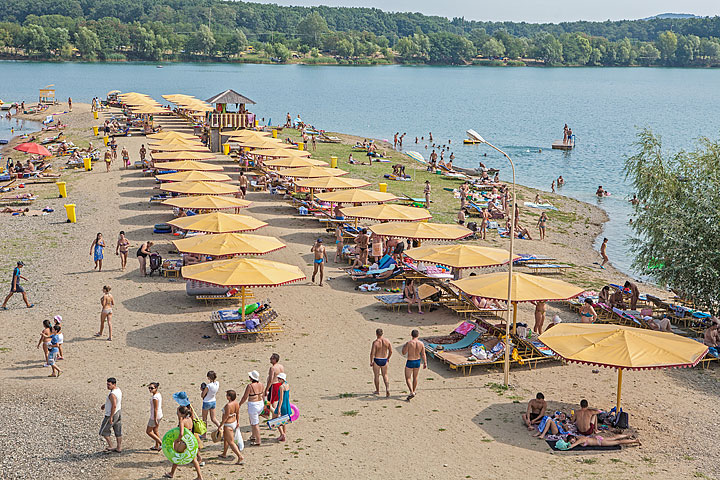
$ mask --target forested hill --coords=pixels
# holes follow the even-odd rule
[[[485,22],[425,15],[417,13],[387,12],[374,8],[320,7],[297,7],[215,0],[3,0],[0,10],[0,44],[6,54],[45,57],[79,54],[83,58],[118,59],[171,59],[191,56],[231,60],[245,55],[247,45],[252,45],[258,60],[263,56],[274,61],[285,61],[304,56],[351,61],[361,58],[416,63],[468,63],[477,60],[477,54],[489,59],[515,60],[529,57],[548,64],[631,65],[716,65],[720,60],[720,18],[653,18],[645,20],[540,24],[520,22]]]

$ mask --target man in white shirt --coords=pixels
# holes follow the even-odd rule
[[[101,425],[100,434],[108,444],[106,451],[120,453],[122,450],[121,446],[122,442],[121,407],[122,395],[122,391],[116,386],[117,380],[113,377],[107,378],[107,389],[110,391],[106,399],[105,404],[99,408],[104,411],[105,415]],[[111,428],[116,438],[117,446],[113,448],[110,438]]]

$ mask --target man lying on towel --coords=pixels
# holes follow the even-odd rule
[[[581,409],[574,413],[573,421],[577,427],[579,434],[587,436],[597,433],[597,414],[601,412],[599,409],[589,409],[587,400],[583,399],[580,403]]]

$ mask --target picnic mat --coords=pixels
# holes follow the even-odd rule
[[[579,445],[570,450],[560,450],[555,447],[556,440],[546,440],[546,442],[550,448],[554,451],[562,452],[581,451],[603,451],[620,450],[623,448],[619,445],[613,446],[585,446]]]

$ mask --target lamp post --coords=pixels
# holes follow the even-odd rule
[[[510,211],[510,238],[509,257],[508,282],[506,326],[504,369],[504,383],[505,387],[509,387],[509,378],[510,350],[509,346],[510,340],[510,314],[512,294],[512,279],[513,271],[515,220],[516,198],[515,168],[512,159],[505,152],[488,142],[474,130],[467,130],[467,135],[481,143],[487,145],[507,158],[511,166],[512,174],[512,207]]]

